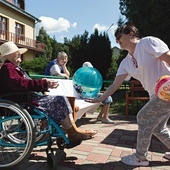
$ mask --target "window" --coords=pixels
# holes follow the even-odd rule
[[[16,38],[20,40],[24,40],[25,39],[24,30],[24,25],[22,25],[18,23],[16,23],[15,26],[15,30]]]
[[[12,4],[20,8],[24,9],[24,0],[12,0]]]
[[[7,19],[1,16],[0,17],[0,34],[1,34],[5,35],[7,30]]]
[[[16,7],[18,4],[18,0],[12,0],[12,5],[13,3]]]

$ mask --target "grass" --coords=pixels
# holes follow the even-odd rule
[[[110,114],[116,114],[125,115],[126,108],[125,93],[126,93],[125,90],[120,90],[118,91],[114,94],[112,96],[113,101],[110,108]],[[136,116],[139,110],[144,106],[146,102],[144,101],[135,101],[134,106],[134,113],[132,114],[131,109],[131,105],[129,105],[129,115],[132,115]]]
[[[113,101],[110,108],[110,114],[116,114],[125,115],[125,109],[126,105],[125,98],[125,90],[120,90],[116,92],[112,95],[112,97]]]

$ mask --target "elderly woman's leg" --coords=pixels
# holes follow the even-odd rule
[[[69,115],[67,115],[65,119],[61,122],[60,123],[65,130],[67,131],[69,140],[72,141],[74,141],[81,140],[79,141],[84,140],[91,139],[91,135],[82,133],[77,131],[77,127],[76,129],[73,125],[72,127],[71,121]]]
[[[72,114],[69,114],[70,120],[73,127],[79,132],[85,134],[89,134],[91,136],[95,136],[93,135],[97,134],[98,131],[97,130],[87,129],[82,129],[78,128],[75,122]]]
[[[67,131],[69,140],[74,141],[80,140],[84,140],[91,139],[91,135],[82,133],[77,130],[78,129],[74,127],[71,122],[69,114],[70,115],[72,115],[72,109],[70,104],[67,98],[62,96],[39,96],[36,100],[38,103],[39,107],[45,111],[53,120],[62,125],[65,130]]]

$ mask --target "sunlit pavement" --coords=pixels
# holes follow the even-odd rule
[[[170,170],[170,161],[163,158],[164,152],[169,151],[157,138],[153,137],[149,150],[148,158],[150,162],[149,167],[133,167],[125,165],[120,161],[121,157],[132,153],[135,151],[137,132],[137,128],[136,117],[131,117],[127,120],[124,115],[111,115],[110,118],[114,120],[116,124],[103,124],[95,119],[99,113],[95,113],[92,115],[87,115],[86,118],[83,118],[77,121],[77,125],[81,128],[99,130],[96,136],[92,139],[84,141],[79,145],[71,149],[65,149],[64,152],[58,150],[56,145],[53,146],[55,153],[55,160],[57,163],[56,169],[61,170],[133,170],[131,169],[140,170]],[[46,146],[41,147],[34,148],[29,160],[27,160],[18,167],[16,167],[16,170],[48,170],[47,158],[45,150]]]

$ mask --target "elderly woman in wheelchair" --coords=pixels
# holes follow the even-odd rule
[[[54,137],[63,136],[57,141],[61,148],[63,139],[66,144],[72,143],[76,143],[80,144],[82,140],[87,140],[92,138],[97,132],[92,130],[81,130],[76,127],[72,114],[72,109],[69,102],[67,98],[63,96],[57,96],[43,95],[43,92],[48,90],[48,88],[58,88],[58,82],[53,80],[48,79],[34,80],[28,77],[25,73],[22,68],[19,67],[21,60],[21,54],[25,53],[28,50],[25,48],[19,48],[12,42],[6,42],[0,46],[0,52],[1,54],[0,58],[3,64],[0,70],[0,115],[0,151],[4,151],[0,155],[1,159],[0,160],[0,167],[11,167],[21,162],[32,150],[35,145],[41,145],[39,142],[42,136],[44,136],[47,132]],[[17,157],[10,161],[7,161],[9,156],[4,150],[7,148],[14,151],[19,150],[22,149],[23,154]],[[67,137],[65,137],[65,133],[61,130],[58,124],[62,125],[62,128],[67,132]],[[52,140],[47,143],[51,151],[51,146]],[[44,127],[49,125],[49,128]],[[38,130],[38,124],[40,127]],[[38,133],[39,130],[42,133]],[[23,150],[23,145],[25,147]],[[47,157],[48,159],[48,152]],[[8,152],[9,155],[9,149]]]

